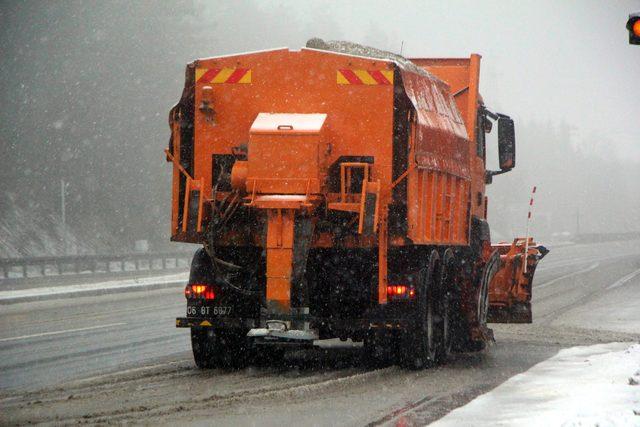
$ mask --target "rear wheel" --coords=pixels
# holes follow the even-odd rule
[[[454,280],[455,276],[453,268],[454,255],[451,251],[447,250],[443,256],[443,260],[441,264],[441,274],[438,286],[438,315],[439,319],[438,328],[438,341],[436,358],[440,362],[446,361],[452,351],[453,335],[453,323],[452,314],[453,304],[452,297],[453,299],[452,290],[455,285]]]
[[[240,368],[245,367],[249,359],[249,349],[246,337],[246,331],[218,331],[211,329],[201,329],[191,328],[191,334],[192,348],[195,362],[198,367],[204,369],[216,368],[220,367],[225,368]]]
[[[437,354],[437,343],[435,330],[436,304],[437,300],[436,285],[435,278],[439,275],[440,259],[438,254],[435,250],[430,253],[428,265],[420,274],[421,276],[419,285],[417,309],[415,326],[412,330],[407,332],[403,344],[403,356],[402,358],[403,366],[410,369],[423,369],[433,365],[435,363]]]
[[[492,339],[492,332],[487,326],[489,303],[489,285],[500,265],[500,256],[495,250],[487,262],[479,273],[477,280],[477,290],[472,301],[474,313],[472,319],[459,318],[457,322],[457,332],[458,334],[456,346],[457,350],[465,352],[473,352],[480,351],[486,348],[488,340]],[[475,328],[477,338],[474,338],[472,332]]]
[[[371,331],[367,333],[364,339],[362,355],[362,362],[367,368],[374,369],[388,366],[392,357],[390,353],[392,347],[389,338],[378,336],[375,332]]]
[[[220,364],[217,350],[217,336],[215,335],[213,330],[210,330],[191,328],[191,341],[194,360],[198,368],[205,369],[215,368]]]

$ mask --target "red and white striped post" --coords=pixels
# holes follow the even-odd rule
[[[536,192],[536,186],[534,186],[531,195],[529,204],[529,208],[526,226],[525,241],[525,250],[523,258],[523,270],[525,274],[527,271],[527,262],[529,243],[529,239],[530,223],[532,215],[532,211],[534,200],[534,196]]]

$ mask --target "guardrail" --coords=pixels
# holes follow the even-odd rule
[[[0,258],[0,280],[9,279],[24,279],[34,277],[87,273],[91,274],[146,270],[161,270],[179,268],[187,268],[190,264],[193,252],[168,252],[164,253],[142,253],[107,255],[82,255],[12,258]]]
[[[628,232],[624,233],[582,233],[574,236],[574,241],[577,243],[600,243],[616,241],[626,241],[640,239],[640,232]]]

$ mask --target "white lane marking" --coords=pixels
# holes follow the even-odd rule
[[[623,285],[632,279],[636,276],[640,275],[640,269],[637,270],[623,277],[607,287],[606,289],[609,290],[616,288]]]
[[[589,267],[585,269],[573,272],[562,276],[534,287],[534,289],[540,289],[546,287],[555,283],[559,281],[576,275],[588,272],[593,270],[599,266],[599,262],[596,262]]]
[[[639,256],[640,253],[630,253],[628,254],[616,255],[607,257],[595,256],[586,257],[582,258],[577,258],[566,260],[560,260],[553,262],[550,265],[547,260],[546,262],[536,268],[536,272],[538,272],[577,265],[584,264],[595,261],[606,261],[623,258]]]
[[[580,258],[565,260],[555,261],[554,263],[550,263],[546,261],[544,264],[540,265],[536,268],[536,272],[548,270],[556,269],[578,265],[583,264],[587,264],[591,262],[604,260],[598,256],[593,256],[589,257]]]
[[[121,322],[119,323],[115,323],[75,329],[56,331],[30,335],[25,335],[16,337],[4,338],[0,339],[0,342],[5,342],[31,338],[62,334],[76,332],[92,330],[124,325],[127,323]]]

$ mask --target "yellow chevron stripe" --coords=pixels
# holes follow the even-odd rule
[[[224,68],[212,79],[211,83],[215,84],[220,83],[225,83],[226,81],[234,71],[236,69],[230,68]]]
[[[353,70],[353,71],[362,82],[366,85],[376,85],[378,84],[376,80],[370,75],[368,71],[364,70]]]
[[[251,83],[252,74],[252,70],[250,68],[246,73],[238,82],[238,83],[243,84]]]
[[[393,70],[380,70],[380,71],[386,78],[392,85],[393,83]]]
[[[196,82],[201,78],[203,74],[207,72],[208,70],[204,68],[196,68],[195,75],[195,80]]]
[[[349,85],[350,84],[349,82],[339,70],[337,72],[337,84],[345,85]]]

